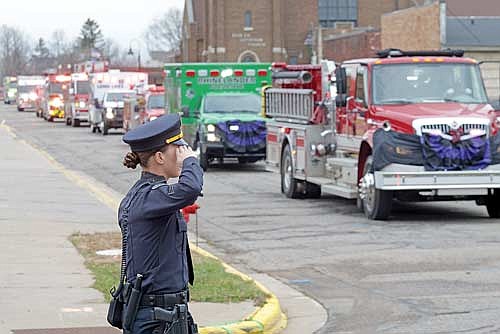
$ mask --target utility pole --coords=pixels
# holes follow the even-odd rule
[[[318,26],[318,57],[317,61],[319,65],[320,64],[323,58],[323,45],[322,28],[320,24]]]

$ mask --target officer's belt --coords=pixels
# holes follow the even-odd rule
[[[171,294],[158,294],[160,295],[152,294],[144,294],[141,299],[140,306],[159,307],[164,308],[174,306],[178,304],[184,304],[188,303],[189,299],[189,294],[188,290],[180,292]]]

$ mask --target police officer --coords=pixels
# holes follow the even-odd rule
[[[120,204],[119,213],[120,226],[126,234],[126,274],[127,282],[123,291],[123,298],[125,305],[123,316],[124,333],[144,334],[149,333],[159,333],[184,334],[197,333],[197,329],[187,308],[187,303],[189,298],[188,283],[193,284],[194,275],[187,235],[187,225],[179,210],[193,204],[202,193],[203,173],[193,152],[182,138],[181,122],[179,114],[164,116],[136,128],[125,135],[123,141],[131,146],[131,152],[126,155],[123,164],[129,168],[142,167],[142,176],[132,187]],[[178,184],[167,183],[168,179],[178,177]]]

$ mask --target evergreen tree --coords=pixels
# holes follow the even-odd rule
[[[103,46],[103,35],[100,28],[98,23],[95,20],[88,18],[83,25],[81,29],[79,38],[80,42],[80,46],[83,52],[87,54],[90,59],[96,50],[101,50]]]
[[[40,58],[48,58],[50,55],[50,53],[45,41],[43,38],[39,38],[36,45],[34,50],[35,56],[39,57]]]

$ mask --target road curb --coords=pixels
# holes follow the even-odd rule
[[[220,326],[204,327],[199,329],[200,334],[238,334],[242,333],[251,334],[273,334],[278,333],[287,327],[287,319],[282,310],[278,298],[264,286],[249,276],[242,273],[236,269],[209,252],[198,247],[190,242],[190,248],[199,254],[219,261],[227,271],[238,276],[244,280],[253,281],[257,286],[261,290],[268,296],[264,305],[260,307],[241,321]],[[7,133],[20,142],[30,147],[41,154],[53,167],[78,186],[90,192],[94,197],[113,210],[117,211],[121,200],[122,195],[114,191],[112,191],[105,185],[87,175],[70,170],[57,161],[47,152],[36,145],[28,142],[23,139],[19,139],[14,130],[3,121],[0,125]]]

